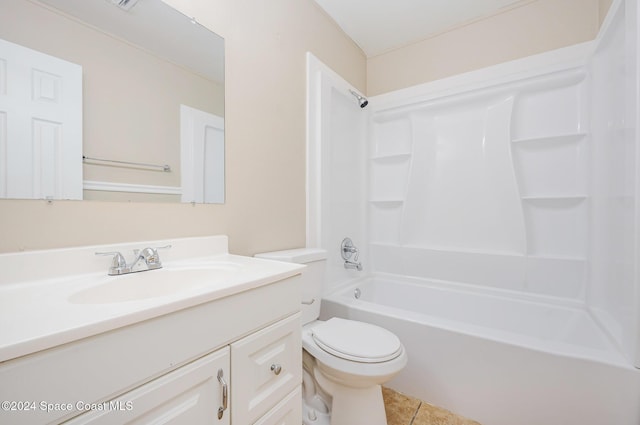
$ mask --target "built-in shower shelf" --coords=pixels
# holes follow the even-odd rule
[[[535,144],[545,144],[568,143],[575,143],[580,141],[584,139],[587,135],[587,133],[571,133],[567,134],[562,134],[542,136],[522,138],[513,139],[511,143],[532,145]]]
[[[532,195],[530,196],[523,196],[520,198],[524,201],[580,201],[588,198],[588,195]]]
[[[391,207],[400,206],[404,203],[404,199],[377,199],[375,200],[370,200],[369,202],[373,205],[384,207]]]
[[[446,247],[428,244],[410,244],[396,241],[392,242],[388,241],[373,240],[370,244],[378,247],[389,248],[399,248],[407,250],[423,251],[427,251],[435,253],[448,253],[454,255],[461,255],[476,254],[486,256],[491,256],[507,258],[530,258],[532,259],[582,263],[586,261],[586,257],[567,255],[556,255],[540,254],[528,252],[517,252],[486,249],[475,249],[459,247]]]
[[[410,159],[412,153],[408,152],[401,152],[399,153],[380,155],[373,156],[371,159],[376,162],[401,162]]]
[[[540,260],[548,260],[555,261],[570,262],[583,263],[587,260],[585,257],[565,255],[555,255],[533,254],[529,253],[524,257],[528,258]]]

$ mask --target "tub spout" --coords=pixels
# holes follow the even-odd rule
[[[347,260],[345,260],[344,267],[347,269],[355,269],[358,271],[362,271],[362,267],[363,268],[360,262],[354,262]]]

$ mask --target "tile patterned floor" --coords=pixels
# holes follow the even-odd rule
[[[417,399],[402,394],[390,389],[383,387],[383,395],[387,417],[388,425],[482,425],[477,422],[458,416],[444,409],[436,407]]]

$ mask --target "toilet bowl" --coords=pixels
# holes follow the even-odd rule
[[[407,363],[407,357],[404,348],[396,336],[384,328],[357,321],[332,318],[325,322],[315,321],[303,326],[302,335],[303,349],[313,358],[312,369],[314,378],[320,387],[332,397],[330,425],[360,424],[387,425],[381,389],[381,385],[397,375]]]
[[[407,355],[403,346],[395,334],[381,327],[362,322],[333,317],[325,321],[319,320],[326,254],[325,250],[305,248],[259,254],[255,257],[307,264],[302,276],[302,304],[303,390],[303,425],[387,425],[381,386],[400,372],[407,362]]]

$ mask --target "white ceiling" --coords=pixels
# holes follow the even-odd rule
[[[481,18],[493,15],[533,0],[315,0],[358,45],[369,58],[400,47],[408,45]]]

